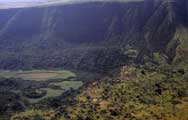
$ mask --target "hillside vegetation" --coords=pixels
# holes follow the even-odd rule
[[[41,7],[9,9],[0,10],[0,44],[0,69],[12,70],[51,69],[72,69],[102,73],[104,73],[112,69],[117,68],[130,63],[135,62],[139,64],[145,62],[145,57],[151,59],[154,52],[158,52],[167,56],[168,62],[172,62],[178,42],[181,37],[187,37],[181,34],[186,33],[187,21],[187,0],[182,0],[176,1],[144,0],[146,1],[128,2],[89,2],[73,4]]]
[[[5,70],[30,70],[37,69],[39,73],[32,73],[27,74],[23,72],[21,76],[18,77],[17,71],[9,77],[4,73],[0,75],[5,78],[0,78],[0,114],[2,119],[19,120],[188,120],[188,53],[188,0],[145,0],[134,2],[88,2],[77,4],[38,7],[0,10],[0,36],[0,69]],[[68,74],[58,73],[62,75],[48,74],[49,79],[41,80],[41,75],[47,75],[39,69],[45,69],[46,71],[59,70],[70,70],[72,74]]]
[[[124,120],[138,119],[142,120],[149,119],[156,120],[160,119],[165,120],[183,120],[188,118],[187,114],[188,110],[187,106],[188,100],[188,77],[185,73],[171,69],[172,68],[167,69],[166,67],[162,68],[155,67],[154,69],[146,68],[134,67],[126,66],[121,69],[121,74],[117,75],[112,78],[106,77],[101,80],[93,82],[86,87],[84,87],[78,95],[76,95],[73,101],[67,101],[75,104],[64,107],[64,102],[60,102],[64,98],[58,98],[60,99],[52,102],[58,104],[58,107],[55,107],[54,110],[59,112],[53,112],[48,115],[48,119],[43,115],[49,113],[41,108],[44,113],[38,113],[36,109],[31,114],[30,110],[25,111],[25,112],[13,115],[12,120],[18,120],[33,119],[38,116],[42,119],[48,120],[49,119],[66,120],[76,120],[80,119],[85,120],[104,120],[108,119],[113,120],[113,119]],[[68,98],[73,96],[67,96]],[[53,117],[55,113],[56,117]],[[53,105],[50,106],[53,108]]]

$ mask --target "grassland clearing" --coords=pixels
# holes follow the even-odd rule
[[[0,71],[0,77],[7,78],[20,78],[24,80],[29,80],[44,81],[52,79],[66,79],[70,77],[76,77],[75,73],[74,73],[70,71],[65,70],[57,71],[40,70],[39,70],[33,70],[29,71]]]
[[[84,83],[82,80],[81,82],[79,78],[75,72],[73,72],[66,70],[61,70],[57,71],[53,70],[39,70],[23,71],[19,70],[21,71],[0,71],[0,77],[3,78],[12,78],[16,80],[18,77],[18,80],[27,80],[25,81],[23,86],[25,85],[27,88],[21,89],[20,92],[23,98],[24,99],[28,101],[30,103],[37,103],[42,100],[44,99],[57,97],[63,94],[64,92],[69,90],[72,89],[76,90],[80,88]],[[45,95],[38,98],[34,98],[26,96],[25,95],[24,93],[27,89],[28,91],[26,93],[32,96],[34,96],[33,92],[30,93],[29,91],[42,90],[46,91],[46,93]],[[27,83],[32,85],[26,85]],[[31,83],[35,84],[34,85],[34,87],[32,84]]]
[[[81,81],[64,81],[60,82],[50,83],[50,85],[60,86],[62,89],[67,90],[72,89],[70,88],[75,89],[77,89],[83,85],[83,82]]]

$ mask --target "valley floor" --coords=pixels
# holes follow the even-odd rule
[[[54,99],[48,99],[38,103],[33,107],[24,110],[24,112],[17,113],[12,115],[11,120],[34,120],[38,119],[47,120],[148,120],[188,120],[188,106],[187,108],[188,100],[188,76],[185,70],[176,70],[170,67],[159,67],[149,68],[141,66],[134,67],[132,66],[126,66],[121,69],[121,73],[112,77],[104,77],[98,80],[96,80],[82,87],[80,90],[68,92]]]

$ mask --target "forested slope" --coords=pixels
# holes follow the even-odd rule
[[[93,2],[54,6],[49,7],[8,9],[0,10],[0,18],[1,16],[0,25],[0,47],[1,51],[0,56],[0,69],[18,69],[67,68],[81,69],[93,71],[101,71],[109,69],[109,64],[113,68],[118,67],[131,61],[133,56],[134,60],[139,63],[144,62],[146,56],[150,58],[154,52],[159,52],[166,55],[169,63],[174,58],[179,39],[184,39],[177,36],[179,30],[186,32],[187,22],[187,2],[184,0],[167,1],[151,0],[144,0],[146,1],[130,2]]]

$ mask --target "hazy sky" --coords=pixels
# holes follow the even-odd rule
[[[51,2],[56,1],[54,2],[59,1],[64,2],[71,1],[73,0],[0,0],[0,4],[3,3],[32,3],[45,2]],[[77,0],[75,0],[75,1],[76,1]]]
[[[78,2],[93,1],[125,1],[123,2],[130,1],[143,1],[141,0],[0,0],[0,9],[15,8],[24,7],[37,6],[44,5],[57,4],[61,4],[59,3],[63,4],[70,3]]]
[[[4,3],[8,2],[6,3],[12,2],[16,2],[21,3],[25,2],[23,3],[28,2],[46,2],[51,1],[49,2],[58,1],[64,2],[71,1],[76,1],[74,2],[79,1],[113,1],[111,0],[0,0],[0,3],[4,2],[2,3]],[[112,0],[115,1],[139,1],[137,0]]]

